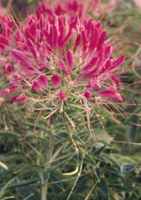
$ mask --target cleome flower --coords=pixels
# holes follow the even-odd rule
[[[11,37],[14,27],[14,23],[12,19],[13,18],[11,18],[8,16],[1,16],[0,14],[0,52],[2,53],[3,50],[8,46],[10,41],[11,41]]]
[[[56,99],[63,101],[67,101],[72,96],[82,96],[88,100],[93,99],[98,96],[102,99],[113,101],[123,101],[119,91],[120,81],[118,76],[119,68],[124,62],[124,57],[122,56],[115,58],[113,55],[113,48],[108,40],[106,32],[100,23],[87,17],[81,18],[81,8],[84,6],[76,1],[70,1],[69,7],[68,9],[72,12],[65,12],[65,4],[64,8],[61,3],[51,8],[45,4],[41,4],[33,15],[27,17],[24,23],[20,24],[12,36],[12,41],[8,46],[8,54],[3,64],[3,73],[7,83],[5,87],[0,90],[0,96],[7,98],[12,102],[23,103],[27,101],[32,92],[39,95],[48,95],[48,92],[56,95]],[[75,15],[71,13],[80,13]],[[2,49],[4,53],[4,44]]]

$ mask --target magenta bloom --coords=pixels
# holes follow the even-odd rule
[[[14,71],[14,66],[13,68],[12,64],[9,64],[9,63],[5,65],[4,68],[4,73],[7,75],[9,75],[13,73]]]
[[[114,88],[112,86],[110,87],[105,90],[101,92],[100,93],[101,96],[107,98],[109,100],[111,100],[117,102],[122,102],[123,100],[123,98],[117,90],[118,89]]]
[[[67,97],[64,91],[59,91],[57,95],[57,96],[59,100],[59,101],[64,102],[67,100]]]
[[[48,84],[48,79],[46,75],[40,75],[37,79],[32,82],[32,90],[35,92],[40,92],[47,88]]]
[[[24,95],[20,95],[18,96],[14,96],[11,98],[11,102],[14,103],[22,104],[26,103],[27,99],[28,98]]]
[[[83,96],[88,100],[90,100],[92,98],[92,94],[91,91],[87,90],[83,93]]]
[[[57,94],[56,97],[62,101],[66,101],[66,90],[68,95],[79,96],[78,94],[83,94],[89,101],[97,96],[108,101],[123,101],[119,91],[120,84],[119,73],[119,68],[124,62],[124,57],[120,56],[116,58],[113,55],[113,50],[112,46],[108,40],[107,34],[100,23],[86,16],[82,18],[84,7],[85,7],[83,3],[76,0],[71,1],[65,1],[65,3],[61,3],[51,7],[45,4],[40,4],[35,13],[27,18],[24,23],[20,25],[16,31],[12,35],[12,41],[16,43],[8,42],[2,44],[8,44],[7,56],[3,64],[5,76],[8,83],[5,89],[14,88],[7,95],[17,98],[17,94],[19,96],[23,94],[28,97],[31,92],[48,94],[48,90],[50,89],[49,84],[54,87],[51,90],[52,93]],[[7,22],[6,28],[7,32],[3,32],[2,37],[4,33],[5,35],[4,39],[9,40],[6,36],[11,33],[12,23]]]
[[[11,41],[12,37],[11,39],[11,36],[13,32],[14,27],[14,23],[12,19],[13,18],[11,18],[7,16],[0,16],[0,52],[4,52],[2,51],[8,46]]]
[[[60,75],[56,74],[54,74],[51,79],[51,80],[53,87],[59,87],[61,83],[61,79]]]

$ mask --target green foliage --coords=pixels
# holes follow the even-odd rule
[[[126,199],[126,197],[132,200],[140,196],[139,180],[140,178],[139,173],[138,160],[134,159],[129,156],[122,156],[119,148],[111,144],[101,143],[99,138],[91,137],[85,124],[87,122],[83,118],[82,110],[79,108],[68,107],[64,105],[63,112],[54,114],[54,115],[46,120],[37,117],[38,113],[37,112],[35,117],[35,112],[28,117],[28,111],[24,109],[11,106],[6,108],[1,109],[1,115],[0,154],[1,165],[0,166],[0,174],[1,178],[0,183],[0,199],[27,199],[36,200],[40,199],[40,196],[43,187],[47,187],[48,199],[63,200],[76,199],[91,199],[95,200],[106,199]],[[94,134],[99,135],[98,124]],[[95,115],[91,116],[91,120],[95,119]],[[72,126],[74,121],[76,122],[75,126]],[[3,123],[5,118],[5,124]]]

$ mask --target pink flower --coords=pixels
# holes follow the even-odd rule
[[[67,1],[66,6],[68,11],[73,12],[71,13],[76,14],[80,17],[82,16],[83,12],[83,3],[82,5],[79,1],[75,0],[69,0],[71,1]]]
[[[22,95],[17,96],[13,96],[11,99],[11,102],[14,103],[22,104],[26,103],[27,99],[27,96],[20,94]]]
[[[7,97],[10,93],[10,89],[8,88],[3,88],[5,89],[0,89],[0,96],[3,97]]]
[[[71,50],[68,50],[66,53],[66,59],[67,67],[66,72],[67,74],[71,74],[71,73],[73,66],[73,54]]]
[[[96,96],[99,96],[111,101],[121,101],[122,99],[119,91],[120,87],[119,72],[119,68],[124,62],[124,56],[114,57],[113,54],[114,50],[108,39],[106,32],[100,23],[88,17],[84,11],[87,6],[85,5],[83,1],[75,0],[64,0],[64,3],[61,2],[52,7],[46,4],[40,4],[36,12],[26,18],[25,22],[24,22],[19,25],[18,29],[13,34],[13,27],[12,22],[5,18],[4,30],[0,35],[0,48],[4,51],[2,55],[7,55],[7,56],[2,66],[4,66],[4,77],[8,86],[0,94],[2,96],[10,98],[16,94],[19,96],[23,94],[28,94],[28,91],[40,93],[50,90],[49,83],[55,88],[50,87],[52,93],[56,92],[56,87],[59,91],[56,96],[60,101],[66,101],[68,99],[64,91],[72,93],[77,93],[73,96],[80,96],[79,93],[82,95],[81,91],[85,91],[83,94],[89,101]],[[94,5],[97,6],[100,1],[93,1]],[[14,101],[18,101],[19,97],[13,97]],[[48,83],[48,77],[51,77],[51,81]],[[64,90],[61,89],[63,85]]]
[[[32,89],[34,92],[38,92],[37,93],[42,91],[47,88],[48,84],[48,79],[46,75],[40,75],[37,79],[32,82]]]
[[[65,14],[66,11],[64,7],[60,4],[58,4],[55,8],[55,14],[57,15],[61,15]]]
[[[122,96],[120,94],[117,90],[118,89],[114,88],[112,86],[110,87],[105,90],[101,92],[100,91],[100,96],[101,96],[109,100],[117,102],[122,102],[123,100]]]
[[[10,41],[11,43],[11,36],[14,30],[14,23],[12,19],[13,18],[11,18],[7,16],[0,16],[0,52],[4,52],[3,51],[9,44]]]
[[[60,86],[61,82],[61,78],[60,75],[56,74],[54,74],[53,76],[52,74],[51,81],[54,88],[55,86],[55,88]]]
[[[62,91],[62,90],[58,92],[57,96],[60,102],[61,100],[63,102],[67,100],[67,97],[64,91]]]
[[[15,49],[12,50],[12,55],[15,60],[20,63],[21,69],[26,75],[30,75],[34,73],[34,70],[31,62],[29,61],[27,55],[26,57],[26,53],[23,52],[23,51]]]
[[[88,100],[90,100],[92,96],[92,95],[91,91],[87,90],[83,93],[83,96]]]
[[[4,67],[4,73],[7,75],[9,75],[13,73],[14,72],[14,68],[12,64],[7,63]]]

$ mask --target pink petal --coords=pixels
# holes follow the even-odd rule
[[[15,93],[17,90],[18,86],[17,86],[15,82],[15,84],[13,83],[12,85],[12,82],[9,86],[10,92],[10,94]]]
[[[101,47],[106,39],[106,32],[102,32],[99,38],[99,40],[97,46],[98,49]]]
[[[59,61],[59,62],[58,66],[61,71],[65,71],[65,65],[63,61]]]
[[[70,74],[71,74],[72,69],[73,65],[73,54],[71,50],[68,50],[66,54],[66,59],[68,68],[67,69],[67,73]]]
[[[57,96],[59,100],[64,102],[65,101],[67,100],[67,97],[64,91],[59,91],[59,94],[58,92]]]
[[[8,44],[8,39],[4,36],[0,36],[0,48],[3,50]]]
[[[115,69],[117,67],[121,65],[125,62],[125,57],[123,56],[121,56],[113,60],[112,64],[111,69]]]
[[[97,57],[94,57],[84,66],[83,71],[83,72],[87,74],[87,73],[91,73],[89,72],[93,70],[93,68],[94,64],[95,65],[97,61]]]
[[[107,47],[105,44],[104,51],[104,58],[110,58],[112,55],[113,49],[111,45],[107,45]]]
[[[81,37],[80,34],[79,34],[76,39],[74,45],[74,49],[75,49],[79,46],[81,41]]]
[[[30,63],[27,57],[24,52],[21,51],[16,49],[13,49],[12,51],[12,55],[16,61],[20,62],[20,63],[23,67],[24,72],[28,75],[28,74],[33,73],[35,72],[34,67],[33,69],[32,63]]]
[[[90,100],[92,96],[92,95],[91,91],[87,90],[83,93],[83,96],[88,100]]]
[[[48,85],[48,79],[46,75],[41,75],[37,78],[39,79],[34,80],[32,83],[32,90],[35,92],[40,92],[44,90]]]
[[[67,64],[70,66],[74,65],[73,64],[73,55],[71,50],[68,50],[66,54]]]
[[[84,31],[82,31],[81,35],[83,48],[83,51],[86,51],[88,42],[87,43],[87,39],[86,32]]]
[[[69,11],[77,12],[77,11],[79,7],[78,2],[75,0],[70,0],[70,2],[68,2],[67,6]]]
[[[15,96],[11,98],[11,102],[14,103],[22,104],[26,103],[27,99],[27,96],[23,95],[18,95],[20,96]]]
[[[31,39],[27,39],[27,44],[28,48],[31,52],[36,59],[37,57],[37,52],[36,48]]]
[[[110,100],[117,102],[122,102],[123,100],[123,96],[122,98],[121,94],[117,91],[118,90],[112,87],[109,87],[109,88],[101,92],[100,91],[100,96],[101,96]]]
[[[35,92],[40,92],[41,88],[40,83],[36,80],[35,79],[32,83],[32,90]]]
[[[112,80],[112,81],[116,88],[117,87],[118,88],[120,86],[121,82],[120,78],[118,76],[114,75],[113,74],[111,78]]]
[[[4,67],[4,72],[6,75],[10,75],[13,71],[14,73],[14,69],[13,65],[9,64],[6,64]]]
[[[0,89],[0,96],[3,97],[7,97],[10,93],[10,89],[8,88],[3,88],[5,89]]]
[[[58,4],[55,9],[55,14],[58,15],[62,15],[66,12],[64,8],[63,8],[61,4]]]
[[[53,87],[59,87],[61,83],[61,79],[60,75],[56,74],[54,74],[51,79],[51,80]]]
[[[59,36],[58,39],[58,46],[61,47],[63,46],[64,36],[65,38],[64,34],[65,30],[65,18],[64,17],[60,17],[58,20]]]

